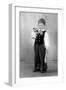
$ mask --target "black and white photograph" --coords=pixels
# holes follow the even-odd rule
[[[33,7],[23,6],[12,4],[10,4],[9,9],[9,43],[9,63],[9,84],[12,85],[19,85],[17,84],[26,85],[35,84],[43,82],[44,83],[62,82],[63,80],[63,55],[62,46],[61,48],[63,37],[62,39],[63,27],[63,12],[62,8],[51,8]],[[40,79],[41,82],[39,82]]]
[[[20,78],[27,77],[25,78],[30,77],[43,77],[58,76],[58,14],[56,13],[50,13],[34,12],[28,12],[24,11],[26,12],[20,12],[19,15],[19,44],[20,42],[19,49],[20,54],[19,56],[20,58],[19,63],[20,61],[19,70],[20,68],[19,73]]]
[[[41,90],[66,90],[65,88],[66,86],[66,39],[66,4],[66,0],[0,0],[1,1],[0,6],[0,23],[1,21],[0,28],[1,26],[0,33],[0,37],[1,41],[0,46],[0,58],[0,82],[0,90],[10,90],[10,88],[17,90],[36,90],[34,89]]]

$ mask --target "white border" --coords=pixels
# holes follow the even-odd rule
[[[27,85],[28,83],[28,85],[40,83],[42,82],[43,83],[49,83],[58,82],[62,82],[63,80],[63,57],[61,51],[62,50],[61,47],[62,49],[61,45],[61,41],[62,37],[61,39],[63,27],[63,10],[60,8],[51,8],[53,9],[49,8],[43,8],[35,7],[37,8],[33,7],[25,7],[12,5],[12,83],[11,81],[12,85],[20,85],[18,84],[23,85]],[[45,77],[37,78],[39,77],[35,78],[19,78],[19,63],[20,65],[19,60],[20,60],[19,57],[20,53],[19,55],[19,12],[23,11],[22,12],[24,11],[25,13],[26,11],[29,12],[34,12],[49,13],[57,13],[58,15],[58,33],[59,31],[58,36],[58,76],[49,77]]]

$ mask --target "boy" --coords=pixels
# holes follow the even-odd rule
[[[34,28],[33,29],[32,36],[34,47],[34,55],[35,53],[34,58],[34,72],[38,71],[39,70],[42,74],[45,70],[46,72],[47,66],[47,64],[45,62],[45,58],[46,52],[48,48],[49,44],[48,34],[45,29],[46,22],[45,19],[42,18],[38,20],[38,29]]]

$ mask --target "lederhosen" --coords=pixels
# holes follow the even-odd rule
[[[44,61],[45,57],[45,54],[46,50],[44,40],[45,32],[47,31],[43,31],[43,34],[42,35],[38,34],[37,35],[35,40],[34,49],[35,54],[34,58],[34,62],[35,68],[36,70],[37,68],[41,70],[44,70],[45,59]]]

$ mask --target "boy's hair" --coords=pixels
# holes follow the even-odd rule
[[[43,23],[45,26],[46,22],[45,19],[41,18],[38,20],[38,24],[41,23]]]

